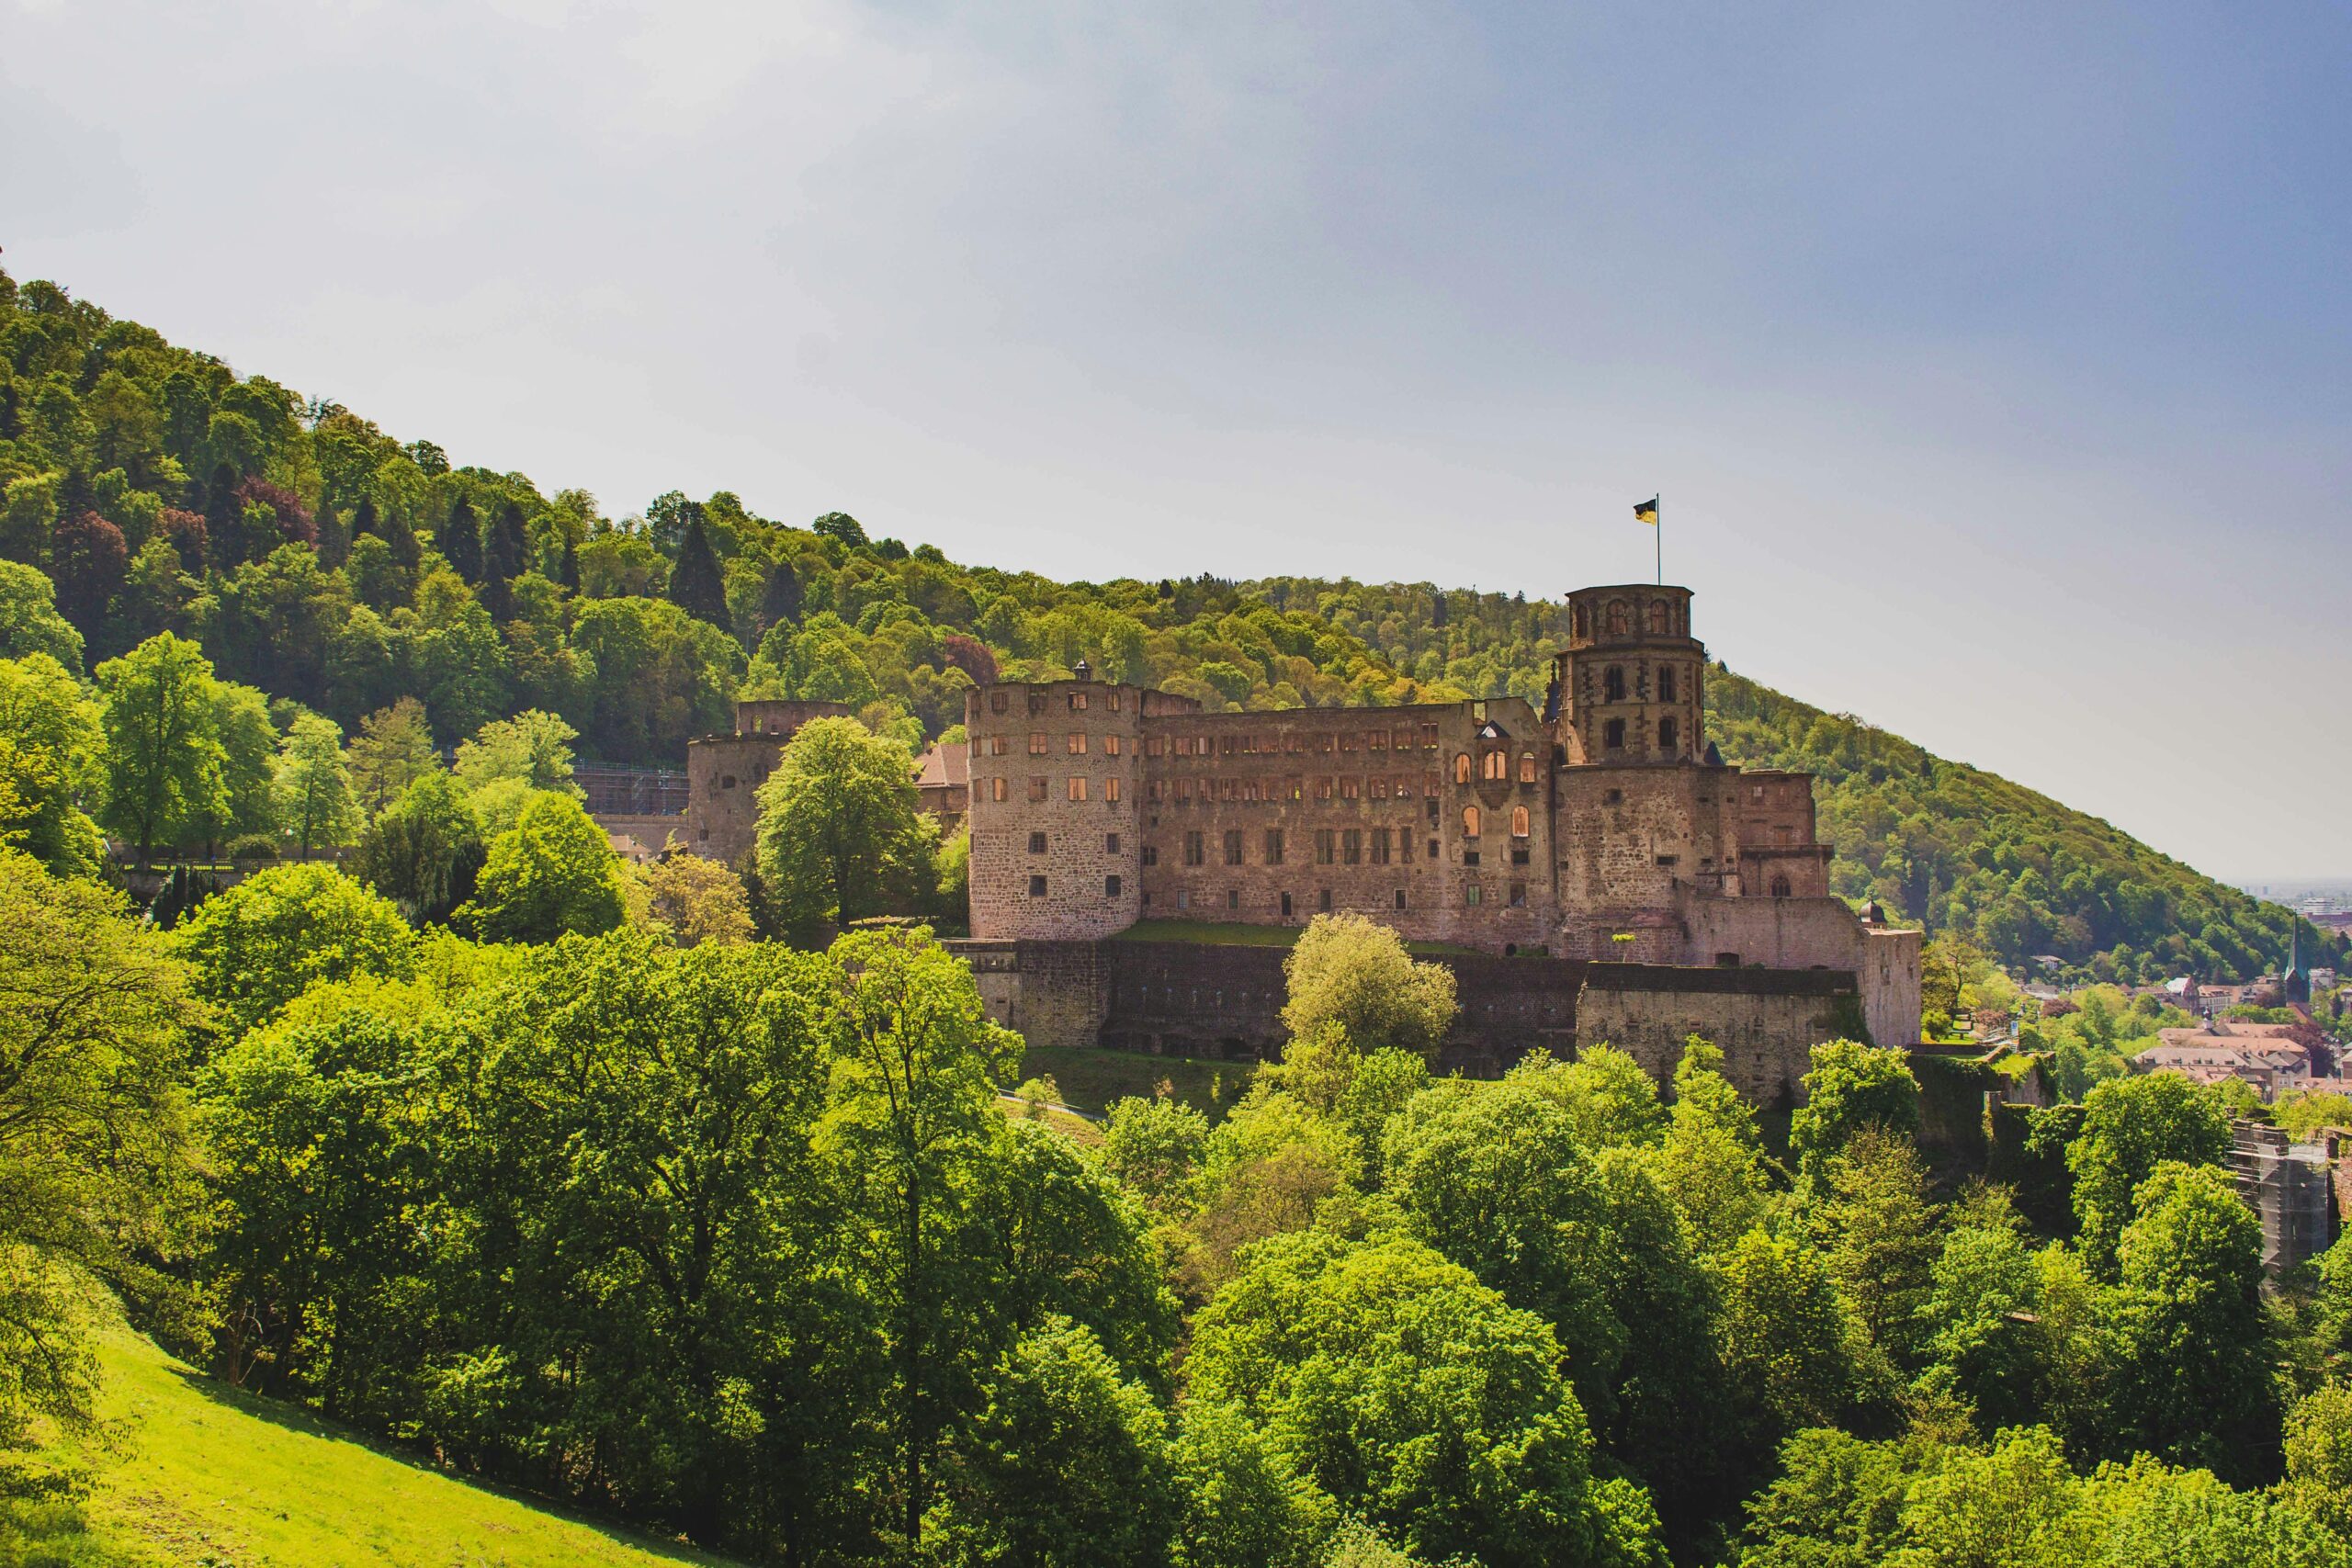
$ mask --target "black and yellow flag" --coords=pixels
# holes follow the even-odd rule
[[[1635,504],[1634,511],[1637,521],[1655,527],[1659,522],[1658,501],[1656,497],[1650,501]]]

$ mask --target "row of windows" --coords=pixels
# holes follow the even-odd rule
[[[1307,752],[1409,750],[1418,743],[1422,749],[1435,749],[1439,742],[1439,727],[1433,723],[1419,726],[1355,731],[1270,735],[1245,734],[1152,736],[1146,739],[1146,754],[1182,756],[1297,754]]]
[[[1483,751],[1476,766],[1477,776],[1486,782],[1508,782],[1510,767],[1509,754],[1498,748]],[[1536,756],[1532,751],[1523,751],[1519,758],[1518,781],[1525,785],[1538,782]],[[1453,773],[1457,785],[1472,783],[1474,768],[1470,754],[1457,753]]]
[[[1527,901],[1527,884],[1515,881],[1508,886],[1506,896],[1510,908],[1524,908]],[[1115,874],[1104,876],[1102,897],[1107,902],[1123,897],[1124,879]],[[1049,897],[1049,878],[1044,874],[1032,874],[1028,880],[1028,895],[1035,899]],[[1465,907],[1480,907],[1484,902],[1484,888],[1474,882],[1462,889]],[[1294,895],[1286,891],[1279,895],[1278,905],[1281,919],[1292,919],[1295,912]],[[1330,913],[1334,908],[1333,891],[1328,888],[1317,889],[1317,901],[1320,912]],[[1181,910],[1195,908],[1193,891],[1185,888],[1176,893],[1175,907]],[[1224,897],[1224,908],[1236,912],[1241,908],[1239,889],[1226,889]],[[1392,890],[1392,908],[1399,911],[1408,908],[1407,890],[1401,887]],[[1141,895],[1142,904],[1150,906],[1153,896],[1148,891]]]
[[[1119,804],[1123,797],[1123,781],[1115,775],[1091,782],[1086,775],[1071,775],[1067,778],[1065,787],[1066,798],[1073,803],[1089,800],[1091,790],[1099,785],[1101,798],[1110,804]],[[1050,778],[1032,775],[1027,782],[1026,799],[1032,803],[1043,803],[1050,797]],[[1011,781],[1002,775],[988,780],[989,797],[997,802],[1004,802],[1010,799]]]
[[[1622,718],[1611,718],[1604,721],[1602,728],[1602,745],[1605,750],[1622,750],[1625,747],[1627,731],[1626,721]],[[1676,718],[1668,716],[1657,720],[1657,748],[1662,753],[1679,750],[1679,725]]]
[[[1067,694],[1068,711],[1084,711],[1090,707],[1091,692],[1077,689]],[[1046,710],[1047,699],[1045,693],[1033,692],[1028,694],[1027,710],[1031,715],[1041,715]],[[1001,715],[1009,711],[1009,693],[1001,689],[991,693],[991,712]],[[1114,686],[1105,693],[1108,711],[1117,713],[1123,710],[1123,693]]]
[[[1617,703],[1625,701],[1628,688],[1625,671],[1623,666],[1611,665],[1604,670],[1602,679],[1602,701]],[[1674,702],[1678,700],[1678,680],[1677,666],[1663,665],[1657,668],[1657,700],[1660,702]]]
[[[1624,636],[1630,634],[1638,618],[1651,635],[1672,635],[1679,619],[1670,600],[1652,599],[1638,608],[1622,598],[1608,601],[1602,616],[1606,636]],[[1572,609],[1571,637],[1580,640],[1590,635],[1589,615],[1584,604],[1576,604]]]
[[[1090,751],[1090,736],[1083,732],[1070,732],[1065,736],[1065,749],[1069,755],[1084,755]],[[1027,752],[1034,756],[1043,756],[1050,753],[1049,736],[1045,732],[1031,732],[1027,738]],[[1005,756],[1010,751],[1010,737],[993,736],[988,739],[987,755]],[[1123,738],[1115,733],[1101,737],[1103,755],[1117,756],[1122,754]]]

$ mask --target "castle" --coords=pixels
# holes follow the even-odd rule
[[[1569,596],[1569,640],[1555,655],[1544,712],[1516,697],[1411,706],[1212,714],[1171,693],[1090,679],[979,687],[967,700],[972,958],[993,1010],[1033,1039],[1227,1054],[1263,1053],[1279,1043],[1280,950],[1149,938],[1155,921],[1301,925],[1317,912],[1356,911],[1457,955],[1464,1017],[1450,1055],[1471,1066],[1496,1066],[1537,1043],[1565,1054],[1601,1039],[1667,1072],[1690,1032],[1725,1046],[1734,1080],[1764,1103],[1793,1100],[1810,1043],[1842,1033],[1905,1046],[1919,1038],[1919,933],[1858,917],[1826,886],[1830,848],[1817,840],[1810,774],[1726,766],[1703,737],[1705,649],[1690,634],[1689,590],[1648,585],[1586,588]]]

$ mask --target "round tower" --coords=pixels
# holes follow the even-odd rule
[[[1136,813],[1142,784],[1142,690],[1090,680],[1082,664],[1074,681],[1036,683],[1002,683],[977,689],[967,696],[970,845],[970,930],[976,939],[1088,940],[1107,936],[1131,926],[1141,913],[1141,843]]]
[[[1696,761],[1703,748],[1703,645],[1690,634],[1690,590],[1679,586],[1620,585],[1583,588],[1569,595],[1570,638],[1555,657],[1557,700],[1555,737],[1570,766]]]

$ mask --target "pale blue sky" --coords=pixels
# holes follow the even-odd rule
[[[1081,576],[1308,571],[1556,592],[1647,572],[1650,544],[1629,502],[1664,492],[1668,573],[1699,591],[1700,631],[1736,669],[2046,790],[2219,875],[2281,878],[2352,873],[2346,604],[2351,509],[2352,13],[2316,6],[1566,6],[940,5],[0,4],[0,262],[477,461],[594,490],[616,514],[667,489],[734,489],[763,513],[797,519],[836,508],[963,558]]]

